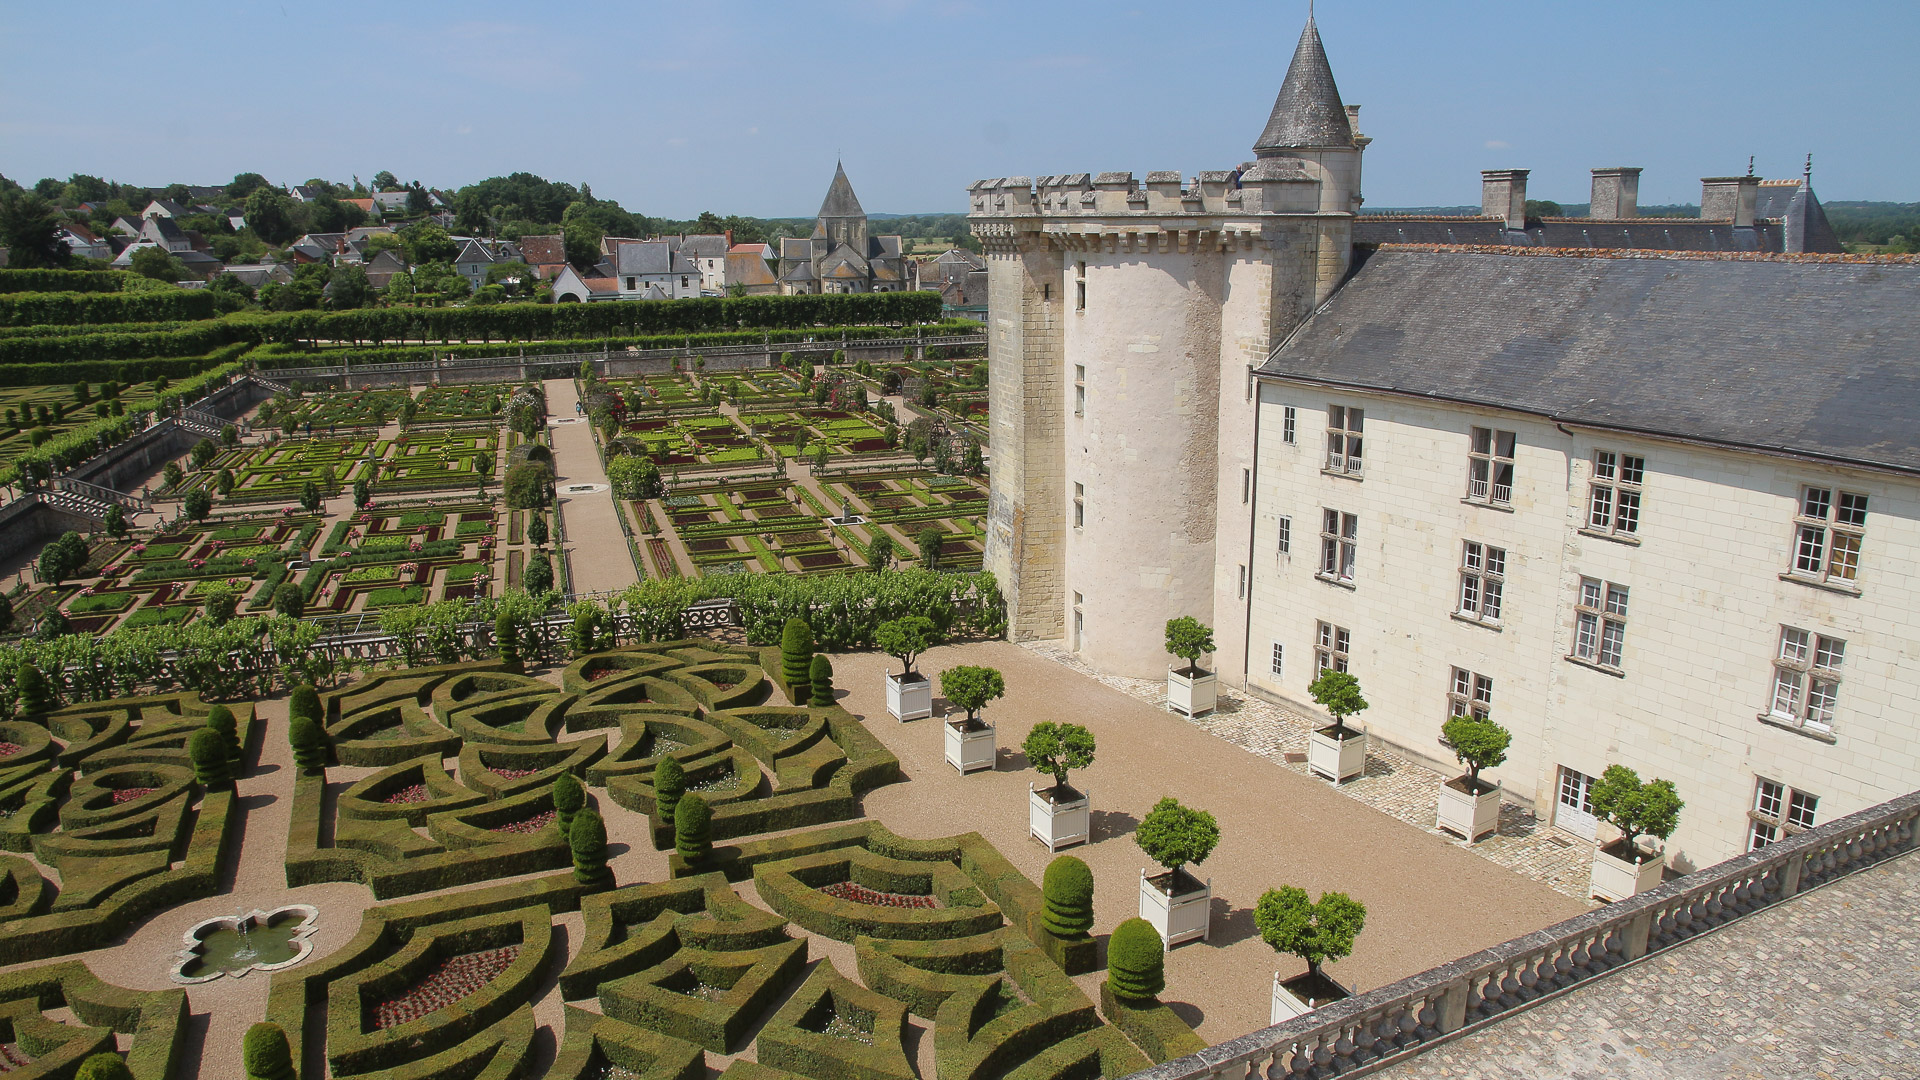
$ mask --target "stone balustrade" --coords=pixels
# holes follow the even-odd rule
[[[1129,1080],[1237,1080],[1340,1076],[1374,1069],[1581,985],[1627,963],[1673,947],[1694,936],[1783,901],[1797,893],[1914,849],[1920,816],[1918,791],[1664,884],[1648,892],[1509,941],[1411,977],[1133,1075]]]

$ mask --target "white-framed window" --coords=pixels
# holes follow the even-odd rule
[[[1271,652],[1270,671],[1273,676],[1278,677],[1284,675],[1284,645],[1279,642],[1273,642]]]
[[[1291,516],[1282,515],[1277,518],[1277,549],[1279,554],[1290,554],[1291,542]]]
[[[1471,430],[1468,498],[1473,501],[1505,506],[1511,504],[1514,473],[1515,432],[1473,426]]]
[[[1491,678],[1460,667],[1452,667],[1448,697],[1448,718],[1469,717],[1483,721],[1489,717],[1494,683]]]
[[[1282,408],[1282,442],[1289,445],[1297,445],[1297,410],[1295,406],[1287,405]]]
[[[1351,635],[1349,630],[1321,620],[1316,625],[1315,652],[1315,672],[1331,670],[1341,672],[1348,671]]]
[[[1075,379],[1074,383],[1075,401],[1074,412],[1075,416],[1085,416],[1087,396],[1086,383],[1086,370],[1085,365],[1075,365],[1074,374]]]
[[[1329,405],[1328,415],[1326,470],[1355,476],[1361,473],[1363,464],[1363,440],[1364,410],[1360,408]]]
[[[1083,483],[1075,482],[1073,500],[1073,517],[1075,529],[1083,528],[1085,524],[1085,492]]]
[[[1617,670],[1621,667],[1628,606],[1628,587],[1594,578],[1581,577],[1579,587],[1574,638],[1574,657],[1605,668]]]
[[[1630,536],[1637,533],[1642,504],[1645,463],[1644,457],[1609,451],[1596,450],[1593,457],[1593,473],[1589,488],[1588,529],[1616,535]]]
[[[1322,558],[1319,576],[1331,580],[1351,583],[1354,579],[1357,550],[1357,515],[1329,509],[1323,509]]]
[[[1748,850],[1756,850],[1779,840],[1783,833],[1788,836],[1815,827],[1819,797],[1764,777],[1757,777],[1754,805],[1749,815],[1750,823]]]
[[[1851,584],[1857,576],[1868,506],[1868,495],[1806,485],[1802,488],[1799,509],[1795,523],[1795,537],[1792,573],[1796,576]]]
[[[1457,614],[1477,621],[1496,623],[1501,619],[1507,554],[1504,548],[1472,541],[1464,541]]]
[[[1774,680],[1769,715],[1783,722],[1825,730],[1832,729],[1846,646],[1845,640],[1783,625],[1774,666]]]

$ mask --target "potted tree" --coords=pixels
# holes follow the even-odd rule
[[[1351,996],[1351,991],[1324,974],[1320,966],[1327,960],[1350,956],[1355,940],[1364,927],[1367,908],[1344,893],[1324,892],[1318,902],[1309,902],[1305,891],[1292,885],[1265,891],[1256,905],[1254,920],[1263,940],[1276,951],[1298,956],[1308,964],[1307,973],[1284,980],[1276,970],[1273,985],[1270,1024],[1277,1024],[1325,1004]]]
[[[1076,724],[1047,721],[1035,724],[1022,744],[1022,749],[1034,769],[1053,778],[1051,787],[1036,790],[1030,782],[1030,834],[1046,844],[1051,854],[1063,847],[1090,841],[1090,798],[1088,793],[1073,788],[1067,781],[1068,770],[1087,768],[1094,760],[1095,738],[1087,728]]]
[[[1219,826],[1211,813],[1182,806],[1175,798],[1165,797],[1142,819],[1135,832],[1136,844],[1164,870],[1151,876],[1143,867],[1140,881],[1139,916],[1154,926],[1169,949],[1177,944],[1210,936],[1211,880],[1204,882],[1186,871],[1186,864],[1198,865],[1210,855],[1219,840]]]
[[[1214,646],[1211,629],[1189,615],[1167,621],[1165,628],[1166,650],[1187,663],[1182,667],[1169,669],[1167,680],[1167,698],[1169,706],[1189,717],[1201,715],[1213,711],[1217,702],[1216,675],[1197,666],[1198,657],[1213,652]]]
[[[897,675],[889,671],[885,672],[887,711],[900,721],[930,717],[932,713],[932,684],[930,679],[915,670],[914,659],[932,645],[935,629],[933,621],[923,616],[906,616],[880,623],[873,637],[878,648],[901,661],[903,672]]]
[[[1651,851],[1638,844],[1642,835],[1666,840],[1677,827],[1679,813],[1684,805],[1671,781],[1656,779],[1643,783],[1632,768],[1613,764],[1592,786],[1591,797],[1596,815],[1620,831],[1621,838],[1597,849],[1592,870],[1590,896],[1609,901],[1621,900],[1654,887],[1661,883],[1665,865],[1664,851]]]
[[[1310,696],[1334,717],[1334,724],[1314,730],[1309,737],[1308,765],[1311,772],[1329,779],[1337,784],[1365,773],[1366,739],[1364,732],[1346,725],[1345,719],[1368,708],[1356,678],[1347,672],[1324,669],[1309,687]]]
[[[1488,719],[1460,715],[1449,720],[1443,726],[1442,735],[1454,751],[1456,759],[1468,767],[1468,774],[1445,781],[1438,791],[1438,827],[1461,836],[1470,843],[1497,830],[1500,801],[1499,785],[1479,780],[1481,769],[1496,767],[1505,761],[1512,734],[1498,724]]]
[[[988,701],[1004,696],[1004,681],[1000,672],[988,667],[960,665],[941,672],[941,689],[944,696],[953,704],[966,711],[963,717],[949,717],[944,725],[945,760],[964,773],[994,765],[997,753],[994,728],[979,717],[979,712]]]

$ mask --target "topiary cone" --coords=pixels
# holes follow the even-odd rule
[[[328,754],[327,737],[318,720],[312,717],[295,715],[289,722],[289,740],[297,768],[305,775],[322,775],[326,766]]]
[[[1094,881],[1091,869],[1081,860],[1071,855],[1062,855],[1050,862],[1043,879],[1043,900],[1042,927],[1050,933],[1064,937],[1075,937],[1086,934],[1093,924],[1093,899]]]
[[[223,705],[214,705],[210,709],[205,722],[205,726],[219,735],[227,749],[227,755],[229,760],[237,763],[241,755],[241,747],[238,735],[236,718],[230,709]]]
[[[609,881],[611,875],[606,864],[606,833],[604,823],[599,814],[591,809],[584,809],[575,815],[568,833],[568,837],[576,880],[584,884],[600,884]]]
[[[687,788],[685,769],[677,759],[667,757],[662,759],[656,767],[654,775],[654,786],[656,797],[656,811],[659,819],[663,824],[674,823],[677,807]]]
[[[816,654],[812,658],[809,669],[810,705],[814,707],[828,707],[835,703],[834,688],[832,682],[833,668],[828,656]]]
[[[704,798],[698,793],[689,793],[680,800],[675,813],[675,840],[677,852],[685,862],[692,864],[704,861],[711,852],[710,826],[711,812]]]
[[[813,651],[812,633],[803,620],[791,617],[784,625],[781,641],[782,673],[791,704],[804,706],[811,698],[809,681]]]
[[[1114,931],[1109,942],[1108,985],[1115,997],[1128,1000],[1148,1000],[1154,998],[1165,986],[1164,970],[1165,950],[1160,934],[1146,920],[1136,917],[1123,921]]]
[[[551,796],[556,816],[556,821],[562,837],[570,837],[575,816],[584,808],[586,801],[585,789],[576,776],[562,772],[553,782]]]
[[[242,1052],[246,1080],[295,1080],[290,1046],[283,1030],[276,1023],[262,1022],[251,1026],[244,1037]]]
[[[322,706],[316,689],[310,683],[301,683],[293,687],[289,699],[289,717],[306,716],[319,721],[323,716]]]
[[[188,741],[188,755],[194,771],[196,781],[210,791],[224,789],[230,785],[228,746],[218,732],[210,728],[204,727],[193,732]]]

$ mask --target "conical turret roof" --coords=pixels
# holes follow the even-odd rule
[[[1257,157],[1269,152],[1290,149],[1347,148],[1353,146],[1353,134],[1314,20],[1310,14],[1267,123],[1254,148]]]
[[[836,162],[836,171],[828,192],[817,217],[826,218],[865,217],[864,212],[853,190],[841,164]]]
[[[1785,232],[1783,238],[1783,250],[1788,253],[1840,253],[1844,250],[1830,224],[1822,206],[1810,187],[1810,162],[1807,171],[1789,206],[1785,219]]]

